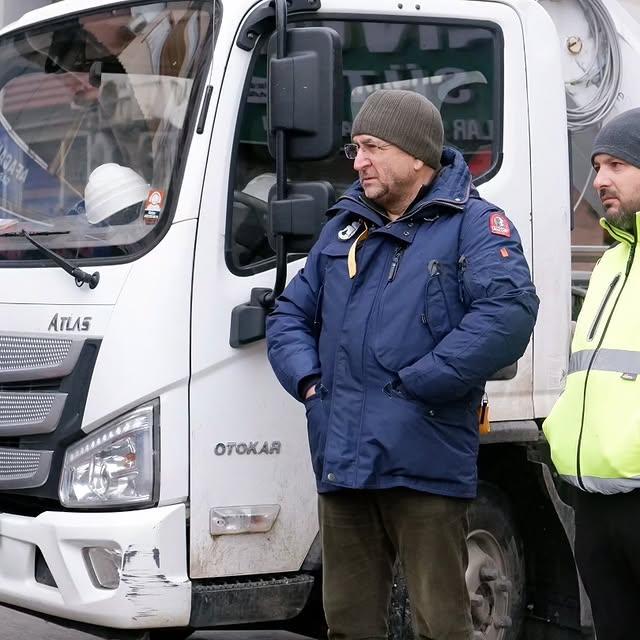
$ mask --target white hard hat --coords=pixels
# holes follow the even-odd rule
[[[146,199],[149,191],[149,186],[142,177],[130,168],[114,163],[107,163],[99,166],[91,172],[85,190],[85,209],[88,222],[92,224],[99,224],[114,214]]]

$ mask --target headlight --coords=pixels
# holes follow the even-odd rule
[[[60,500],[64,506],[90,508],[149,503],[154,499],[154,469],[157,458],[154,451],[154,428],[158,413],[158,402],[154,401],[137,408],[93,432],[66,450],[59,492]]]

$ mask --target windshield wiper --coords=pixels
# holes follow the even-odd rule
[[[69,231],[38,231],[36,232],[32,232],[29,234],[32,238],[34,236],[57,235],[62,235],[69,234]],[[23,237],[23,230],[18,232],[9,232],[0,234],[0,238],[13,237]]]
[[[73,265],[65,259],[35,240],[30,234],[24,231],[14,234],[4,234],[7,235],[15,235],[24,237],[42,253],[51,259],[65,271],[74,277],[77,286],[81,287],[84,283],[88,283],[90,289],[94,289],[99,284],[100,275],[97,271],[91,274]],[[39,232],[38,235],[53,235],[57,232]]]

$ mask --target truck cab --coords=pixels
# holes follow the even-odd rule
[[[258,318],[263,300],[251,293],[271,290],[277,277],[290,277],[304,265],[304,250],[281,251],[273,233],[271,202],[284,165],[291,183],[329,183],[338,197],[358,176],[336,145],[321,157],[273,150],[270,37],[279,29],[273,3],[253,0],[179,0],[164,2],[65,0],[28,14],[0,33],[0,530],[0,602],[80,622],[119,628],[210,627],[282,620],[296,616],[306,604],[320,569],[315,485],[310,464],[303,408],[281,390],[269,367],[260,331],[237,325],[238,310],[250,300]],[[350,140],[351,121],[368,95],[380,87],[423,92],[442,112],[447,142],[462,151],[482,196],[501,206],[519,230],[542,305],[532,343],[510,372],[487,384],[492,430],[481,439],[480,474],[484,484],[470,542],[469,589],[476,596],[475,627],[487,640],[516,640],[528,603],[539,618],[549,617],[566,595],[546,589],[555,569],[537,561],[542,530],[550,532],[563,562],[570,562],[569,546],[549,499],[554,480],[535,456],[541,424],[562,388],[568,358],[570,326],[570,219],[565,98],[553,22],[534,0],[433,0],[428,3],[294,0],[287,11],[288,30],[322,27],[337,35],[342,57],[339,124],[343,143]],[[580,627],[577,607],[558,616]],[[331,110],[334,96],[320,96],[317,111]],[[577,582],[573,573],[567,591],[577,598]],[[545,502],[544,514],[530,510],[534,501]]]

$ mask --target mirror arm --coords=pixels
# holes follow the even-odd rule
[[[284,236],[280,235],[275,237],[276,247],[276,281],[273,289],[263,296],[262,303],[265,308],[270,311],[274,308],[277,297],[281,294],[285,287],[287,272],[287,267],[285,243]]]
[[[273,290],[265,295],[262,302],[263,306],[269,311],[273,309],[277,297],[284,289],[286,283],[287,269],[287,253],[284,235],[278,234],[275,239],[276,247],[276,280]],[[286,132],[280,128],[275,131],[276,159],[276,200],[281,201],[286,200],[287,194]],[[275,0],[276,28],[276,59],[284,59],[287,54],[286,40],[287,36],[287,7],[286,0]]]
[[[248,18],[242,26],[236,41],[237,46],[246,51],[252,51],[260,38],[262,36],[273,31],[274,19],[274,1],[272,0],[269,4],[261,5],[252,11]],[[287,14],[313,12],[318,11],[321,7],[321,0],[288,0]]]
[[[287,174],[286,151],[286,134],[284,129],[278,128],[275,133],[276,149],[276,186],[277,190],[276,194],[277,200],[282,200],[286,199],[287,193]],[[276,18],[276,35],[277,33],[276,59],[284,59],[287,54],[286,37],[287,39],[287,7],[286,0],[275,0]]]
[[[269,226],[266,236],[275,253],[276,270],[274,289],[252,288],[249,302],[235,306],[231,315],[229,343],[232,348],[239,348],[265,338],[267,316],[274,308],[277,297],[283,292],[287,278],[288,256],[308,253],[320,232],[325,213],[336,199],[332,185],[323,181],[287,183],[287,157],[302,161],[326,158],[333,154],[341,140],[342,78],[342,50],[338,33],[327,27],[314,27],[287,32],[288,11],[318,10],[321,0],[273,0],[258,7],[261,25],[267,17],[263,9],[271,7],[276,19],[276,33],[270,37],[268,49],[268,149],[276,163],[276,181],[269,193],[267,215]],[[316,112],[315,103],[325,89],[332,102],[329,113]],[[255,40],[257,22],[250,17],[245,35],[247,40]],[[311,81],[303,83],[295,82],[294,74],[308,76]],[[246,195],[236,199],[246,207],[253,206]],[[237,46],[252,48],[239,38]]]
[[[286,48],[287,26],[288,28],[287,19],[287,7],[286,0],[275,0],[275,13],[276,21],[277,43],[277,59],[281,59],[285,58],[287,53]]]

